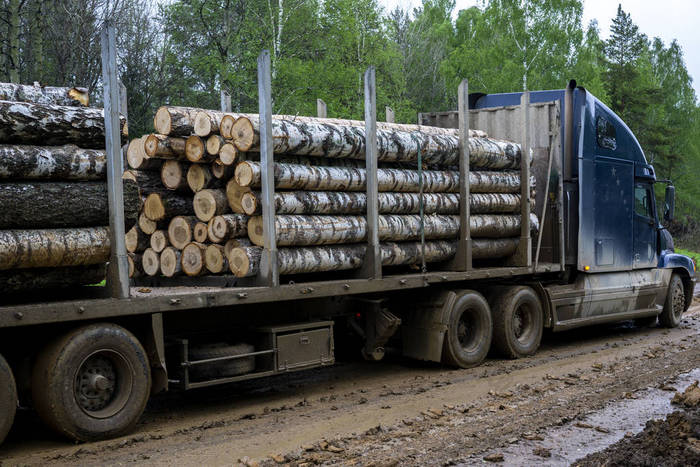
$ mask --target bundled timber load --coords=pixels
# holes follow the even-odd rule
[[[160,170],[161,164],[163,163],[162,159],[152,158],[146,154],[145,149],[146,142],[149,135],[145,135],[139,138],[132,139],[128,145],[127,150],[127,161],[129,168],[137,170]]]
[[[0,143],[36,144],[57,146],[56,145],[74,144],[82,148],[97,149],[104,149],[105,143],[103,109],[65,106],[6,101],[0,101]],[[128,134],[128,129],[123,115],[120,119],[120,132],[124,143]]]
[[[59,288],[68,288],[88,284],[97,284],[106,278],[106,264],[94,264],[96,265],[67,267],[23,269],[0,271],[0,289],[7,293],[12,292],[22,292],[36,290]]]
[[[41,86],[35,82],[34,85],[25,85],[10,83],[0,83],[0,100],[64,106],[87,106],[89,103],[89,94],[87,88],[79,87],[61,87]]]
[[[41,180],[45,179],[90,181],[106,179],[106,156],[104,150],[90,149],[84,149],[74,145],[52,146],[12,145],[2,144],[0,148],[0,179]]]

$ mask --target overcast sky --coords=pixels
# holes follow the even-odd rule
[[[622,4],[622,9],[631,14],[633,22],[639,26],[640,31],[650,38],[657,37],[661,38],[667,46],[675,38],[682,48],[689,73],[693,79],[693,83],[696,93],[700,97],[700,22],[698,14],[698,0],[665,0],[661,2],[653,0],[584,0],[583,25],[587,26],[590,20],[595,18],[598,22],[602,37],[607,39],[612,18],[616,15],[618,3]],[[400,5],[404,8],[413,7],[422,4],[421,0],[377,0],[388,10],[393,9],[396,5]],[[456,11],[476,5],[477,0],[456,0]]]

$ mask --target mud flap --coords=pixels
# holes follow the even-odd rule
[[[403,356],[425,361],[441,362],[444,340],[450,311],[458,295],[453,291],[440,291],[432,296],[429,301],[421,304],[407,314],[402,326]]]

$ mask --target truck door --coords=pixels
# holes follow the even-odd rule
[[[656,235],[655,206],[653,188],[650,183],[642,182],[635,182],[634,237],[633,268],[650,268],[657,266]]]

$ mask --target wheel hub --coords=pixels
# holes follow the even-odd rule
[[[76,385],[76,398],[82,408],[87,411],[91,412],[98,411],[105,408],[112,400],[115,392],[116,380],[115,368],[112,362],[105,358],[100,356],[92,356],[86,360],[79,370]]]

